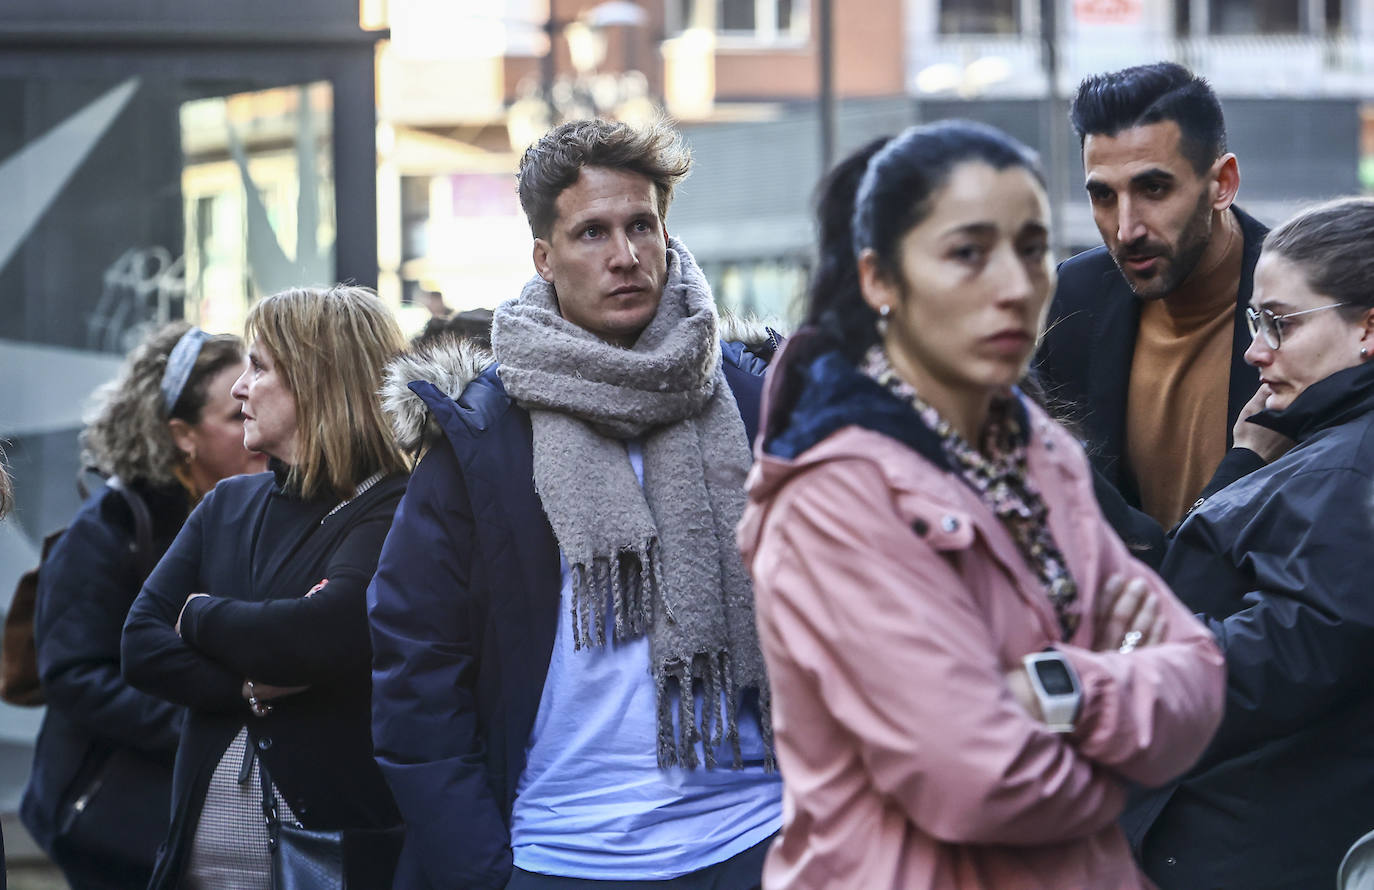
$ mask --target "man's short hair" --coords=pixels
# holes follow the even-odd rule
[[[1226,151],[1225,125],[1220,103],[1208,82],[1177,63],[1161,62],[1090,76],[1082,81],[1070,109],[1070,119],[1082,146],[1087,135],[1115,136],[1123,130],[1164,121],[1175,121],[1181,132],[1180,150],[1200,176]]]
[[[577,182],[582,167],[593,166],[641,174],[653,182],[660,220],[665,220],[675,187],[690,171],[691,155],[680,135],[665,122],[659,121],[644,127],[633,127],[624,123],[593,119],[566,122],[547,133],[525,151],[520,164],[518,176],[518,195],[534,236],[548,238],[556,219],[556,201],[560,193]]]

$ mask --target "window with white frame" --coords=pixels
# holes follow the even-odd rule
[[[1291,34],[1303,31],[1302,0],[1210,0],[1209,16],[1212,34]]]
[[[1227,36],[1303,34],[1315,35],[1340,33],[1346,26],[1345,11],[1347,0],[1174,0],[1176,33],[1182,36],[1222,35]]]
[[[1020,0],[939,0],[939,31],[943,34],[980,34],[1003,35],[1018,34],[1020,30]]]
[[[675,6],[678,31],[693,28],[705,28],[723,36],[748,38],[764,42],[805,39],[808,30],[809,0],[677,0]]]

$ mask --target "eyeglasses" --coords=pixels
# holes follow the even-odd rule
[[[1283,322],[1293,318],[1329,309],[1347,306],[1348,302],[1340,302],[1278,316],[1269,309],[1256,310],[1253,306],[1248,306],[1245,311],[1248,328],[1252,337],[1261,336],[1269,347],[1276,350],[1281,347],[1283,332]]]

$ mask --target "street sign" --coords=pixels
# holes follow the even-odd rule
[[[1073,5],[1075,19],[1079,24],[1094,25],[1115,25],[1134,24],[1140,21],[1142,10],[1142,0],[1075,0]]]

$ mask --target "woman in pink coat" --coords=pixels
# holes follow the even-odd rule
[[[760,633],[771,681],[778,758],[785,782],[783,828],[768,857],[763,885],[770,890],[972,888],[1007,890],[1148,888],[1116,823],[1129,783],[1157,785],[1184,771],[1202,751],[1223,713],[1224,663],[1212,638],[1150,570],[1134,559],[1101,517],[1086,460],[1076,441],[1015,389],[1036,343],[1054,281],[1046,191],[1033,154],[998,131],[964,121],[908,129],[863,164],[864,154],[838,169],[822,201],[822,256],[805,325],[773,365],[740,541],[755,580]]]

